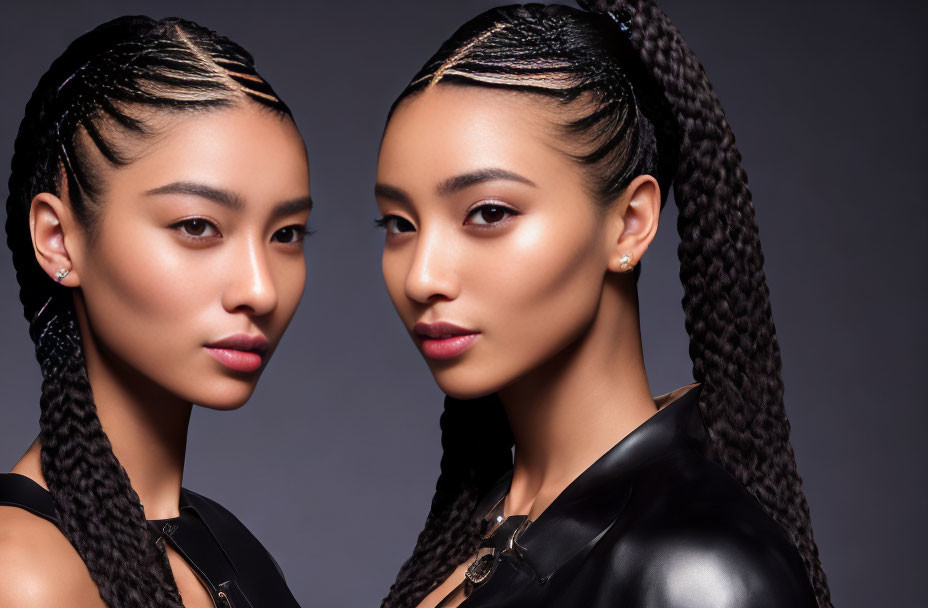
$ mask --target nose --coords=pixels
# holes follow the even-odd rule
[[[234,258],[230,280],[223,293],[222,303],[225,309],[230,312],[244,310],[255,316],[267,315],[276,309],[278,302],[278,294],[262,242],[257,239],[248,239],[241,244]]]
[[[460,290],[460,282],[454,267],[455,249],[452,239],[445,238],[438,232],[420,231],[417,241],[413,260],[407,274],[404,286],[407,297],[417,302],[426,303],[435,300],[452,300],[458,297]]]

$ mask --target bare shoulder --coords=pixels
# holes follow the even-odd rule
[[[25,608],[48,608],[68,605],[90,608],[100,608],[104,606],[96,586],[79,555],[54,524],[22,509],[14,507],[0,506],[0,565],[0,606],[15,606]]]

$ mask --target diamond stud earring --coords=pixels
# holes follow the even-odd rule
[[[631,267],[632,257],[626,253],[619,259],[620,265],[620,269],[623,271],[628,271]]]
[[[60,269],[59,269],[55,275],[55,279],[59,284],[70,272],[70,270],[64,268]]]

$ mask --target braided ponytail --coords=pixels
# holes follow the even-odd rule
[[[711,443],[711,456],[733,474],[759,501],[770,516],[785,529],[801,554],[821,608],[831,606],[830,594],[813,537],[810,514],[789,437],[790,426],[784,408],[780,352],[775,333],[753,203],[733,133],[704,70],[668,17],[651,0],[581,2],[581,6],[600,12],[626,11],[631,19],[630,40],[673,108],[680,138],[680,161],[673,184],[678,216],[680,274],[684,289],[683,303],[695,379],[703,384],[700,405]]]
[[[117,460],[98,418],[82,355],[78,327],[73,315],[73,307],[61,306],[44,325],[36,348],[43,375],[40,424],[41,459],[43,475],[51,492],[62,531],[78,549],[107,606],[183,606],[161,540],[157,547],[151,540],[142,507],[125,471]]]
[[[114,130],[142,139],[150,133],[134,108],[143,106],[157,111],[202,110],[230,105],[250,99],[285,114],[288,110],[256,72],[250,55],[228,39],[190,22],[174,19],[156,21],[146,17],[122,17],[102,25],[74,41],[43,76],[30,99],[16,139],[9,183],[6,230],[25,314],[43,376],[40,424],[41,467],[54,503],[60,528],[84,561],[106,604],[112,608],[179,607],[183,606],[162,542],[153,543],[138,495],[116,457],[98,417],[87,373],[71,290],[57,284],[44,273],[34,255],[28,221],[31,201],[39,193],[48,192],[65,198],[84,229],[92,232],[98,209],[92,204],[102,188],[82,146],[95,145],[109,164],[117,167],[128,162],[111,141]],[[89,142],[77,141],[85,134]]]
[[[700,407],[710,440],[710,456],[736,477],[789,536],[800,553],[821,608],[833,606],[812,533],[809,511],[796,467],[784,405],[780,355],[773,324],[761,250],[747,179],[733,134],[702,67],[669,19],[649,0],[579,0],[584,12],[567,6],[534,4],[493,8],[462,26],[421,69],[393,106],[440,81],[462,86],[502,88],[550,98],[569,118],[562,132],[589,150],[577,159],[585,168],[602,203],[613,200],[637,175],[648,174],[656,177],[664,197],[673,185],[679,216],[681,276],[694,379],[702,383]],[[440,489],[411,559],[404,566],[382,607],[393,608],[415,606],[465,559],[476,551],[479,536],[468,524],[481,514],[453,511],[437,517]],[[457,483],[453,498],[443,497],[439,504],[476,505],[475,491],[460,473],[454,477],[443,467],[439,485]],[[455,428],[443,418],[443,436],[475,432]],[[450,454],[447,447],[442,461],[466,458],[466,449]],[[457,439],[452,445],[467,446],[466,439]],[[460,536],[448,538],[449,531],[458,529]]]

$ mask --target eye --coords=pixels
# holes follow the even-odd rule
[[[397,234],[410,232],[414,232],[415,228],[413,224],[407,220],[399,216],[393,215],[388,215],[374,221],[378,227],[385,229],[388,234]]]
[[[305,225],[292,225],[280,229],[273,234],[272,241],[288,244],[302,242],[307,235],[310,234]]]
[[[519,214],[513,208],[496,203],[490,204],[483,204],[471,210],[467,217],[466,224],[485,226],[501,223],[508,218]]]
[[[179,230],[183,236],[190,238],[207,238],[217,236],[221,236],[216,226],[210,221],[203,218],[190,218],[173,224],[171,228]]]

